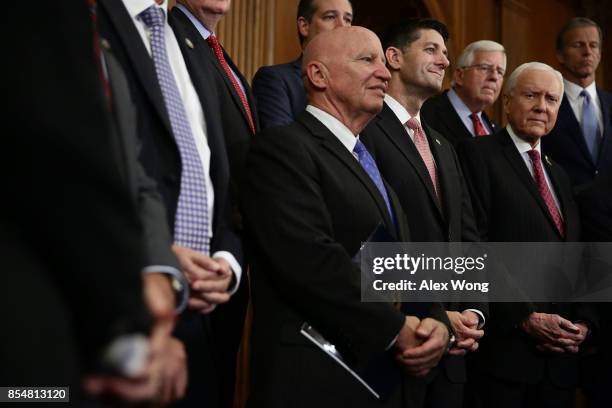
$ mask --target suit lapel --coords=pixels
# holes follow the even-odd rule
[[[533,177],[529,171],[525,162],[521,156],[507,131],[504,130],[498,134],[498,140],[503,146],[504,155],[517,175],[540,207],[546,217],[556,231],[556,227],[549,211],[542,197],[535,181]],[[548,159],[543,157],[542,160],[547,161]],[[559,189],[554,186],[555,192]],[[549,172],[549,178],[552,179]]]
[[[602,157],[607,157],[607,151],[612,149],[612,141],[610,140],[612,137],[612,121],[611,102],[606,96],[598,87],[597,91],[603,118],[603,123],[604,129],[602,130],[602,134],[603,138],[601,142],[598,164],[601,164]]]
[[[557,166],[545,155],[543,159],[543,163],[554,190],[554,192],[559,203],[560,211],[564,220],[565,228],[565,236],[572,236],[573,232],[568,230],[571,224],[567,219],[569,215],[567,209],[571,197],[568,196],[568,192],[561,188],[559,181],[559,175]],[[558,232],[551,216],[549,219],[557,232]],[[545,212],[550,215],[549,211]]]
[[[450,168],[451,163],[453,163],[450,152],[443,146],[439,136],[424,122],[423,126],[425,133],[426,133],[432,154],[436,163],[438,179],[440,186],[440,192],[441,199],[444,204],[442,208],[440,206],[439,200],[434,200],[439,210],[439,214],[443,220],[450,217],[449,211],[445,212],[441,209],[449,209],[453,207],[453,203],[449,202],[452,198],[450,192],[454,188],[448,183],[450,182],[445,176],[450,174],[456,170]],[[431,192],[433,199],[433,189]]]
[[[462,120],[451,103],[448,94],[447,90],[440,99],[441,104],[443,105],[443,109],[440,110],[440,114],[443,118],[443,122],[446,126],[448,132],[456,134],[457,137],[470,139],[473,138],[472,134],[466,127]],[[456,133],[460,132],[460,134]]]
[[[377,124],[382,131],[403,154],[414,169],[422,183],[424,184],[429,194],[430,198],[434,203],[441,214],[441,209],[437,198],[434,191],[432,182],[427,169],[422,159],[410,137],[403,126],[389,107],[384,103],[383,109],[379,115],[379,120]]]
[[[318,120],[308,112],[304,112],[298,119],[311,133],[322,140],[322,145],[328,150],[353,173],[368,191],[374,200],[387,226],[394,226],[385,202],[380,192],[370,177],[360,164],[355,158],[337,138]]]
[[[566,129],[571,138],[576,144],[581,153],[590,163],[594,163],[585,141],[579,122],[574,113],[568,100],[567,95],[564,94],[559,111],[558,117],[561,122],[562,128]]]
[[[491,130],[491,135],[496,133],[497,129],[496,128],[496,124],[489,119],[486,113],[487,112],[482,111],[481,118],[485,120],[487,127],[488,125]]]
[[[100,0],[99,2],[105,8],[114,27],[124,45],[127,54],[144,89],[167,129],[172,134],[169,118],[164,102],[152,59],[147,51],[135,26],[127,11],[121,2],[116,0]]]

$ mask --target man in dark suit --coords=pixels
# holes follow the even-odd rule
[[[129,1],[100,0],[98,13],[101,33],[127,77],[138,118],[138,135],[142,144],[140,158],[148,176],[155,180],[164,199],[168,224],[173,231],[174,251],[191,285],[190,311],[183,313],[176,332],[186,345],[188,356],[190,382],[184,404],[206,403],[210,406],[217,406],[217,389],[213,358],[214,354],[209,319],[200,313],[210,313],[216,305],[229,299],[231,283],[235,291],[240,281],[242,256],[240,242],[231,225],[231,204],[229,194],[229,167],[226,148],[220,125],[216,119],[220,116],[215,87],[210,81],[211,73],[205,65],[199,65],[192,53],[182,53],[178,42],[196,44],[196,39],[191,40],[179,27],[173,32],[168,23],[173,17],[167,14],[166,3],[137,4]],[[203,195],[207,191],[215,193]]]
[[[28,35],[12,43],[7,50],[11,63],[4,65],[5,73],[14,79],[4,89],[12,95],[11,107],[5,112],[12,120],[3,122],[6,134],[21,135],[8,141],[2,163],[6,178],[0,234],[2,261],[7,270],[0,299],[3,323],[1,383],[25,386],[70,386],[70,402],[89,407],[81,392],[84,376],[89,376],[85,389],[92,394],[110,393],[113,397],[135,402],[149,400],[156,395],[169,333],[172,323],[173,296],[168,280],[160,274],[148,273],[143,280],[140,273],[147,260],[143,228],[130,178],[124,170],[132,162],[120,153],[103,90],[101,73],[96,66],[92,22],[84,0],[78,4],[45,6],[34,15],[29,6],[19,3],[10,6],[11,22],[3,26],[3,35],[14,33],[27,22],[34,24]],[[29,51],[50,34],[57,40],[34,55]],[[120,358],[111,352],[115,347],[126,347]],[[38,57],[45,60],[45,70],[36,69]],[[143,291],[148,301],[149,312],[143,302]],[[153,349],[149,367],[147,351]],[[150,342],[146,334],[151,327]]]
[[[259,129],[258,117],[252,93],[247,81],[216,38],[215,31],[219,22],[230,9],[232,0],[180,0],[171,13],[173,17],[172,24],[177,31],[177,36],[181,31],[190,39],[191,45],[183,41],[179,42],[184,54],[192,57],[185,59],[189,67],[197,70],[199,66],[204,66],[211,74],[211,78],[217,88],[218,102],[220,109],[220,116],[208,119],[217,121],[224,133],[230,167],[230,183],[232,199],[235,205],[232,209],[232,221],[239,232],[242,228],[241,216],[239,208],[240,194],[239,186],[247,150],[251,138]],[[234,399],[236,362],[244,327],[248,301],[248,280],[246,276],[228,303],[219,306],[211,318],[211,322],[216,341],[217,349],[215,354],[222,406],[231,407]],[[192,60],[196,65],[191,66]]]
[[[447,140],[421,120],[420,109],[425,100],[439,91],[448,62],[445,43],[449,33],[443,24],[431,19],[411,19],[389,27],[382,39],[391,76],[383,110],[366,128],[361,135],[363,141],[375,158],[383,176],[397,193],[408,220],[412,240],[419,242],[478,241],[469,195],[455,151]],[[416,406],[438,407],[442,408],[461,407],[463,399],[463,385],[466,380],[464,361],[460,355],[478,348],[477,340],[483,335],[481,328],[484,323],[484,305],[471,305],[447,304],[448,314],[458,341],[456,348],[450,351],[456,356],[447,356],[441,362],[442,367],[420,382],[421,400]],[[421,129],[413,128],[417,123]],[[428,47],[434,51],[428,53]]]
[[[360,271],[353,258],[359,251],[362,243],[381,225],[397,240],[409,239],[404,215],[396,197],[382,179],[373,160],[357,136],[370,120],[381,109],[389,75],[379,40],[372,32],[361,27],[346,27],[318,35],[306,48],[304,56],[304,72],[308,80],[306,89],[310,103],[296,123],[267,130],[254,139],[247,161],[247,176],[244,188],[246,225],[252,251],[253,301],[254,309],[252,378],[250,402],[255,406],[275,407],[298,406],[323,406],[398,407],[413,397],[399,386],[386,401],[379,401],[343,368],[300,333],[304,323],[310,324],[335,346],[350,366],[360,370],[387,353],[397,353],[397,360],[415,375],[424,375],[438,362],[449,340],[449,332],[444,324],[429,318],[420,320],[413,316],[406,316],[388,303],[368,303],[360,301]]]
[[[566,170],[574,187],[578,189],[593,180],[599,173],[612,171],[612,95],[595,85],[596,70],[601,59],[602,35],[601,29],[594,21],[581,17],[577,17],[570,20],[559,32],[556,43],[557,55],[564,78],[565,90],[559,113],[559,119],[551,132],[542,142],[546,152]]]
[[[262,129],[292,123],[304,110],[307,103],[306,94],[302,77],[302,54],[297,59],[289,63],[263,67],[258,70],[253,79],[253,91],[257,100],[258,110]],[[353,10],[350,0],[300,0],[297,12],[297,30],[302,50],[319,33],[340,27],[351,26],[353,18]]]
[[[578,240],[580,224],[569,180],[561,168],[545,156],[541,158],[540,138],[549,133],[555,123],[563,90],[562,75],[547,65],[539,63],[527,63],[518,67],[509,78],[504,91],[504,107],[508,120],[507,128],[492,136],[461,145],[460,155],[472,193],[472,200],[482,240],[494,242],[569,242]],[[515,303],[490,303],[491,322],[479,350],[470,361],[468,407],[573,407],[577,373],[577,353],[589,330],[587,322],[591,317],[586,309],[580,306],[561,303],[519,302]]]
[[[602,174],[586,188],[579,193],[576,198],[580,212],[582,227],[581,240],[594,249],[592,253],[603,252],[604,255],[590,260],[587,272],[590,276],[590,281],[594,287],[610,289],[610,243],[612,239],[612,173]],[[584,358],[584,364],[582,368],[582,381],[581,386],[587,397],[588,401],[587,406],[591,408],[603,408],[609,405],[609,388],[612,381],[612,374],[610,370],[612,363],[612,352],[609,345],[612,338],[612,308],[609,302],[596,303],[599,316],[599,330],[594,337],[593,342],[595,353]]]
[[[459,56],[450,89],[437,96],[428,99],[423,105],[421,113],[426,122],[450,141],[455,148],[461,141],[491,134],[495,132],[496,126],[488,117],[485,110],[494,104],[501,92],[506,66],[506,56],[504,47],[500,44],[490,40],[481,40],[468,45]]]

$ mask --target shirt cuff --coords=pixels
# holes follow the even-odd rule
[[[159,265],[154,265],[143,268],[142,273],[163,273],[169,275],[172,287],[176,293],[177,299],[177,304],[174,312],[178,315],[186,308],[189,298],[189,284],[185,276],[177,269],[171,266]]]
[[[386,351],[390,350],[395,344],[397,341],[399,337],[399,333],[398,333],[387,347],[385,350]]]
[[[242,273],[242,269],[240,265],[235,258],[230,252],[226,251],[216,251],[212,256],[212,258],[221,258],[225,260],[229,263],[231,269],[235,276],[235,283],[233,287],[227,291],[231,297],[238,289],[240,285],[241,277]]]
[[[149,357],[150,348],[148,338],[142,334],[131,334],[129,335],[123,335],[114,340],[103,352],[102,361],[104,368],[112,372],[128,378],[135,378],[142,375],[146,367]]]
[[[469,311],[473,312],[477,314],[479,318],[478,329],[482,329],[484,326],[486,321],[485,317],[483,313],[477,309],[467,309],[464,311]]]

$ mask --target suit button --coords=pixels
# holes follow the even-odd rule
[[[595,170],[594,175],[598,175],[599,171],[597,170]]]
[[[178,180],[177,176],[173,174],[171,174],[163,176],[163,180],[166,185],[169,186],[175,186],[178,184]]]

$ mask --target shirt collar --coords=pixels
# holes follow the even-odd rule
[[[183,4],[177,3],[175,7],[181,10],[189,19],[201,35],[205,41],[209,36],[214,34],[205,27]]]
[[[511,138],[519,152],[521,154],[525,153],[533,149],[531,144],[520,138],[516,134],[512,128],[510,124],[506,125],[506,129]],[[534,149],[541,154],[541,145],[538,140],[538,142]]]
[[[455,91],[452,87],[447,93],[450,102],[459,116],[462,118],[469,118],[472,113],[471,111]],[[481,119],[482,112],[477,112],[479,119]]]
[[[384,98],[385,102],[393,112],[402,124],[405,125],[408,120],[411,119],[411,115],[409,113],[398,101],[388,94],[386,94]],[[420,117],[420,110],[414,117],[418,120],[422,127]]]
[[[569,98],[573,101],[578,100],[583,89],[582,87],[564,78],[564,88],[565,92]],[[584,88],[589,94],[592,100],[597,98],[597,93],[595,81],[593,81],[590,85]]]
[[[358,136],[357,137],[341,122],[336,118],[328,113],[312,105],[307,105],[306,110],[316,118],[337,137],[342,144],[352,153],[357,142]]]
[[[138,15],[151,6],[157,6],[163,10],[167,17],[168,5],[168,0],[164,0],[163,3],[158,5],[156,1],[152,0],[122,0],[130,16],[134,19],[139,19]]]

